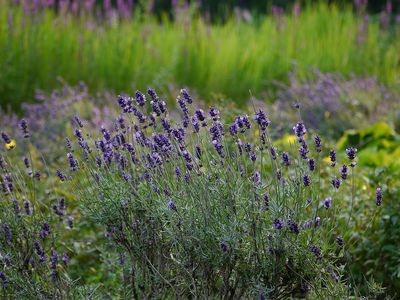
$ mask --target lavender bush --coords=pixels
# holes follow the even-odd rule
[[[49,191],[51,177],[40,169],[44,169],[44,166],[38,163],[28,151],[22,159],[14,149],[21,146],[7,132],[1,131],[2,142],[5,146],[0,153],[0,183],[1,187],[0,204],[0,284],[2,299],[63,299],[72,293],[73,282],[67,274],[70,252],[69,247],[60,238],[64,232],[70,230],[73,226],[72,217],[68,212],[68,204],[64,198],[57,196],[54,190]],[[19,124],[21,133],[25,140],[29,139],[31,135],[27,121],[23,119]]]
[[[121,272],[121,287],[117,292],[120,296],[137,298],[170,297],[217,297],[227,299],[305,297],[308,293],[311,298],[343,298],[351,294],[356,295],[347,266],[350,255],[347,250],[353,218],[352,212],[356,196],[354,181],[357,149],[349,147],[343,162],[338,161],[344,156],[325,148],[320,136],[311,136],[301,119],[292,127],[296,140],[285,148],[274,145],[269,130],[271,122],[263,110],[254,111],[254,116],[240,115],[230,121],[223,119],[217,107],[212,107],[207,111],[192,107],[193,99],[184,88],[177,99],[181,118],[174,118],[167,108],[166,103],[150,88],[147,97],[138,90],[134,98],[118,97],[118,103],[122,112],[111,128],[103,126],[99,137],[92,137],[91,130],[85,130],[84,121],[78,118],[73,132],[77,143],[73,143],[67,153],[68,168],[57,170],[58,179],[72,185],[85,215],[104,226]],[[323,157],[330,152],[330,162],[326,164]],[[343,200],[346,193],[351,196],[348,202]]]

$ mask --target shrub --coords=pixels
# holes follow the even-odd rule
[[[89,129],[85,132],[84,122],[78,119],[74,133],[79,146],[71,146],[67,155],[69,170],[58,171],[58,176],[72,184],[84,214],[105,227],[115,256],[119,256],[119,266],[115,268],[122,273],[120,294],[130,297],[209,297],[232,298],[248,297],[271,298],[304,297],[308,292],[312,298],[341,298],[354,293],[346,264],[350,257],[346,244],[349,240],[353,220],[351,212],[356,195],[355,188],[356,149],[349,147],[346,151],[348,163],[339,165],[335,150],[330,150],[330,167],[325,166],[321,139],[317,136],[310,142],[305,125],[301,120],[293,127],[294,139],[285,147],[276,148],[270,137],[270,121],[263,110],[254,111],[254,121],[247,115],[237,116],[228,127],[216,107],[210,108],[207,115],[202,108],[192,109],[192,98],[184,88],[177,100],[182,120],[177,117],[178,112],[168,111],[165,103],[153,90],[148,89],[149,101],[139,90],[134,97],[119,97],[118,102],[123,112],[111,128],[101,127],[101,137],[93,138]]]

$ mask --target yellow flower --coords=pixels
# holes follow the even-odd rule
[[[15,140],[11,140],[10,142],[5,144],[5,147],[9,150],[11,150],[15,148],[16,146],[16,142]]]

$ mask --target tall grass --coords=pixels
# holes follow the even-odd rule
[[[0,1],[0,105],[16,107],[22,102],[31,100],[35,89],[50,89],[56,86],[59,75],[72,85],[83,79],[93,90],[105,88],[128,92],[151,85],[165,91],[175,86],[187,86],[199,92],[200,96],[207,101],[213,93],[222,94],[239,103],[246,102],[250,88],[253,94],[261,97],[272,80],[285,80],[289,71],[295,68],[299,77],[305,77],[311,67],[317,67],[322,71],[336,71],[345,74],[377,75],[382,82],[393,84],[399,79],[400,63],[400,33],[395,27],[383,33],[377,20],[370,20],[361,43],[357,42],[363,21],[354,15],[350,8],[342,9],[324,4],[306,8],[299,16],[271,16],[252,22],[239,21],[233,18],[224,24],[209,24],[197,17],[183,17],[174,22],[164,19],[161,23],[152,18],[137,15],[129,20],[116,21],[98,26],[94,17],[74,17],[67,15],[57,15],[49,11],[28,15],[19,8],[8,6],[7,1]]]

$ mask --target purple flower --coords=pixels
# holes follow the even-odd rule
[[[11,139],[7,134],[7,133],[3,131],[4,132],[1,132],[2,139],[3,139],[6,144],[10,144],[11,143]]]
[[[377,188],[376,191],[376,204],[377,206],[381,206],[382,202],[382,190],[381,188]]]
[[[5,238],[7,242],[11,242],[11,232],[10,228],[8,224],[4,224],[4,230]]]
[[[74,218],[71,216],[69,216],[68,219],[68,225],[71,230],[73,228]]]
[[[67,254],[63,254],[62,258],[61,259],[64,265],[66,266],[68,264],[69,260],[69,258]]]
[[[69,162],[71,171],[76,171],[78,166],[78,162],[74,157],[72,153],[67,153],[67,155]]]
[[[270,151],[271,156],[273,160],[276,160],[277,158],[277,154],[278,156],[277,151],[277,149],[275,147],[271,146]]]
[[[339,248],[343,248],[344,244],[343,238],[341,236],[337,236],[336,238],[336,242],[339,247]]]
[[[2,289],[5,289],[7,286],[7,280],[6,276],[4,272],[0,272],[0,278],[2,281]]]
[[[56,173],[57,175],[61,181],[65,181],[67,178],[63,173],[62,171],[58,169],[57,171],[56,169]]]
[[[338,178],[335,176],[331,181],[332,186],[337,189],[340,187],[342,180],[339,178]]]
[[[26,157],[24,157],[23,161],[25,165],[26,168],[29,168],[30,166],[29,159]]]
[[[205,115],[203,110],[201,109],[197,109],[195,112],[195,117],[198,119],[196,120],[203,121],[205,120]]]
[[[83,124],[81,120],[78,115],[75,115],[74,118],[79,127],[82,128],[83,126]]]
[[[301,155],[302,159],[306,159],[308,158],[307,155],[309,151],[306,147],[301,146],[299,149],[300,157]]]
[[[52,248],[51,255],[51,267],[53,270],[56,269],[58,262],[58,256],[57,252],[53,249]]]
[[[331,205],[331,199],[332,201],[331,197],[328,197],[324,199],[324,206],[327,210]]]
[[[316,257],[316,258],[320,259],[322,258],[321,251],[320,247],[316,246],[317,245],[312,245],[310,248],[310,252],[312,252]]]
[[[354,160],[356,156],[357,150],[357,148],[349,147],[351,148],[348,148],[346,149],[346,153],[348,157],[350,160]]]
[[[191,104],[193,101],[189,93],[186,89],[181,89],[180,91],[182,95],[184,100],[188,103]]]
[[[211,117],[214,122],[218,120],[219,118],[219,110],[217,108],[213,107],[211,107],[209,111],[209,113]]]
[[[307,131],[305,127],[304,123],[297,123],[293,128],[293,130],[296,136],[298,137],[302,137]]]
[[[261,131],[265,131],[269,124],[270,124],[270,120],[267,117],[264,111],[263,110],[259,110],[255,113],[254,120],[259,126]]]
[[[264,202],[264,206],[263,210],[267,211],[269,208],[269,198],[267,194],[264,194],[263,197]]]
[[[170,200],[167,204],[167,207],[172,210],[176,212],[177,212],[177,207],[174,201]]]
[[[311,179],[309,175],[307,174],[306,173],[303,177],[303,182],[304,186],[309,186],[311,183]]]
[[[315,160],[312,158],[311,157],[308,161],[309,169],[310,171],[314,171],[315,169]]]
[[[336,151],[332,149],[331,148],[330,153],[331,167],[334,167],[336,164]]]
[[[30,203],[29,200],[25,200],[24,203],[24,205],[25,211],[27,215],[31,215]]]
[[[28,129],[27,121],[24,119],[21,120],[19,125],[22,131],[23,135],[24,138],[28,138],[30,135]]]
[[[275,218],[275,220],[273,222],[273,227],[278,230],[282,229],[284,224],[283,225],[283,221],[281,219],[277,218]]]
[[[290,230],[292,233],[299,234],[300,230],[299,225],[295,222],[293,220],[289,220],[288,223],[288,227],[289,225]]]
[[[314,138],[315,145],[316,149],[317,152],[321,152],[321,140],[319,136],[317,134]]]
[[[224,241],[223,240],[220,244],[220,247],[223,252],[227,252],[229,251],[229,247],[227,243]]]
[[[315,219],[314,223],[314,227],[318,227],[320,224],[321,219],[318,215]]]
[[[38,256],[39,256],[41,262],[44,262],[45,260],[45,255],[43,250],[40,245],[40,242],[37,240],[35,240],[34,243],[34,247]]]
[[[140,92],[141,91],[136,91],[135,95],[135,99],[138,106],[144,106],[146,101],[145,95]],[[153,90],[149,89],[150,90],[152,91]],[[150,92],[149,93],[150,95]]]
[[[50,231],[50,226],[49,222],[45,221],[42,224],[42,229],[40,233],[41,238],[44,239],[49,235]]]
[[[341,177],[344,181],[345,180],[348,178],[348,169],[346,165],[347,164],[343,164],[340,168]]]
[[[282,179],[282,173],[280,169],[279,170],[278,168],[277,172],[276,176],[277,174],[277,179],[280,180]]]
[[[287,152],[283,152],[282,155],[282,161],[285,166],[289,166],[290,164],[290,158],[288,153]]]
[[[251,179],[254,185],[256,186],[260,185],[261,181],[260,173],[257,170],[251,177]]]

